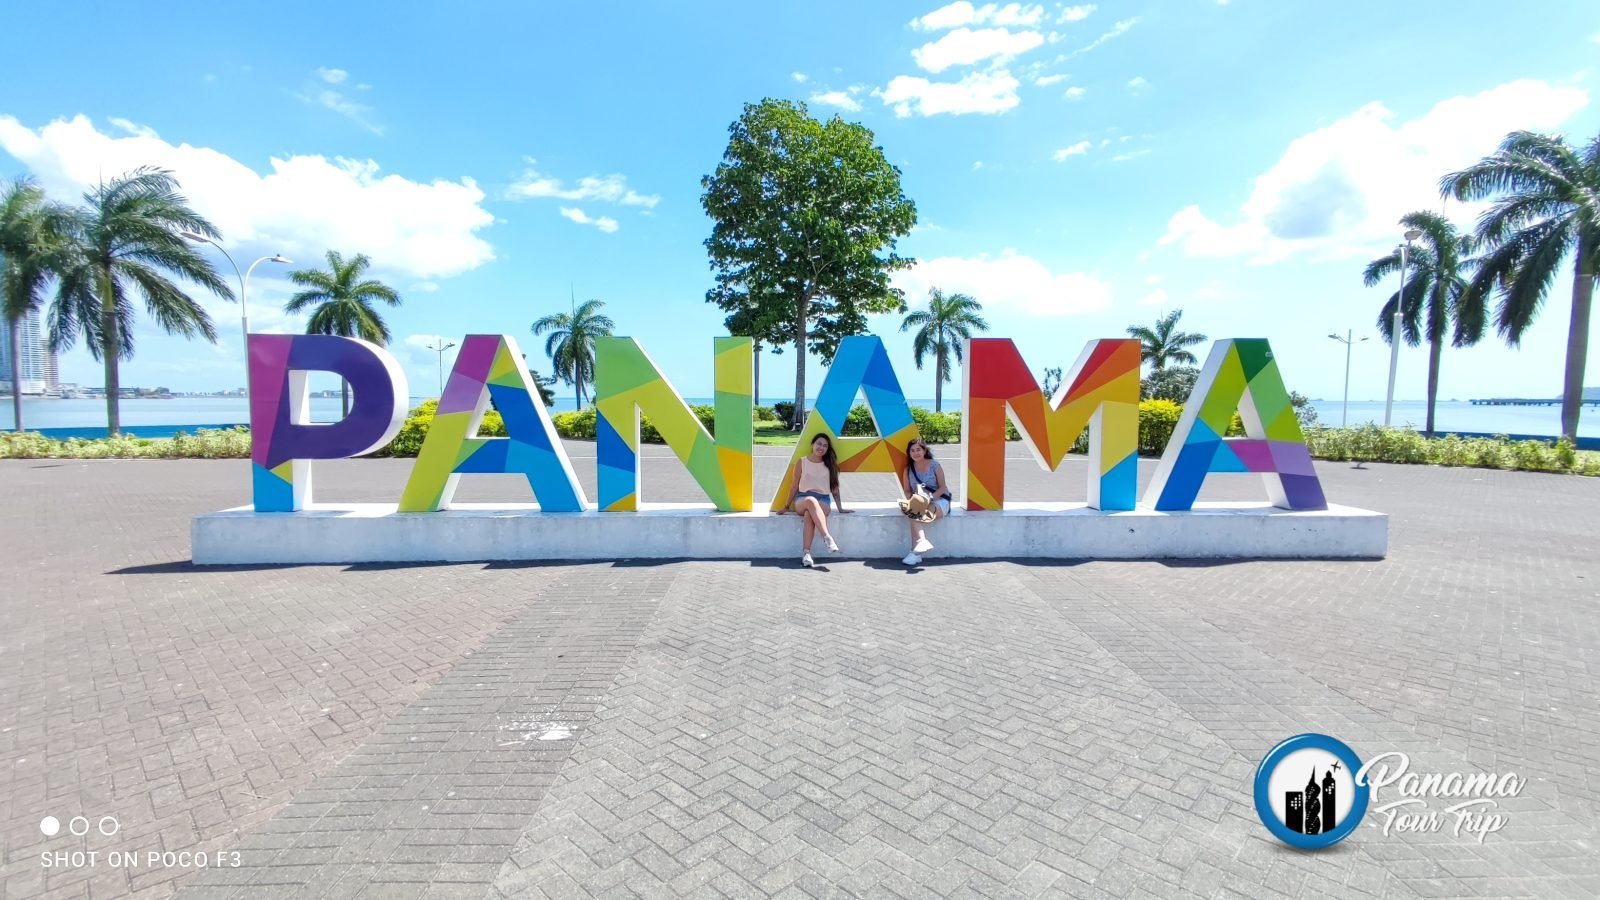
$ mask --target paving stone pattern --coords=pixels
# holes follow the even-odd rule
[[[195,568],[188,564],[188,517],[247,500],[245,462],[0,462],[0,535],[9,551],[0,620],[0,897],[449,897],[1248,896],[1287,897],[1600,896],[1599,564],[1600,480],[1476,470],[1318,464],[1332,500],[1391,512],[1391,557],[1372,562],[939,562],[908,572],[895,560],[828,560],[811,572],[785,562],[722,562]],[[1278,845],[1257,822],[1249,798],[1255,763],[1278,740],[1307,729],[1331,732],[1364,755],[1403,749],[1417,770],[1517,771],[1529,787],[1501,806],[1509,824],[1482,842],[1446,834],[1381,835],[1376,815],[1335,849],[1307,854]],[[393,500],[407,472],[401,461],[350,461],[320,467],[325,499]],[[1082,498],[1082,461],[1045,475],[1015,447],[1008,478],[1017,497]],[[108,849],[237,852],[239,867],[109,869]],[[681,465],[646,447],[646,500],[699,500]],[[40,817],[118,818],[117,836],[43,837]],[[526,499],[520,478],[464,478],[460,500]],[[100,866],[44,869],[41,852],[99,849]],[[1206,498],[1259,498],[1253,478],[1224,477],[1207,486]],[[847,500],[888,499],[887,476],[847,478]],[[758,497],[775,483],[787,457],[758,447]],[[592,445],[571,444],[578,472],[593,490]]]

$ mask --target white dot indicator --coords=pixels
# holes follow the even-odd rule
[[[61,825],[58,819],[53,816],[45,816],[41,821],[39,826],[42,833],[48,837],[52,837],[59,833]]]

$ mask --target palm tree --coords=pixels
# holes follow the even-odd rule
[[[1454,225],[1438,213],[1419,211],[1404,216],[1399,222],[1408,229],[1420,230],[1420,245],[1408,250],[1404,295],[1405,304],[1401,311],[1401,337],[1411,347],[1425,339],[1429,344],[1426,433],[1431,438],[1435,430],[1435,409],[1443,341],[1447,330],[1451,330],[1453,347],[1474,346],[1482,336],[1485,324],[1485,306],[1482,294],[1466,296],[1468,279],[1463,273],[1477,264],[1469,257],[1473,247],[1470,236],[1460,235]],[[1368,264],[1363,275],[1367,287],[1377,286],[1401,268],[1401,252],[1397,250]],[[1398,291],[1389,297],[1379,315],[1378,327],[1385,339],[1392,342],[1394,314],[1400,298]]]
[[[220,239],[214,226],[190,207],[171,171],[143,166],[104,183],[83,196],[87,207],[71,214],[70,242],[58,272],[58,292],[48,312],[51,349],[58,352],[71,346],[81,333],[91,355],[104,363],[109,434],[120,433],[118,362],[133,357],[134,291],[141,295],[147,312],[166,333],[216,342],[216,333],[206,309],[164,274],[170,272],[230,301],[235,295],[209,261],[182,236],[185,231]]]
[[[1163,370],[1169,361],[1187,365],[1195,365],[1198,361],[1194,354],[1184,348],[1205,342],[1208,338],[1202,334],[1182,332],[1175,329],[1182,315],[1180,308],[1157,320],[1153,329],[1140,326],[1129,326],[1126,331],[1130,336],[1140,340],[1142,345],[1141,360],[1152,363],[1152,372]]]
[[[615,326],[612,320],[598,311],[605,305],[603,300],[593,299],[576,306],[571,312],[548,315],[533,323],[531,330],[535,336],[549,333],[545,346],[545,353],[552,359],[553,373],[575,388],[575,401],[577,408],[582,409],[585,395],[585,385],[593,383],[595,370],[594,339],[611,335]]]
[[[918,329],[913,339],[914,362],[919,371],[923,366],[925,356],[931,351],[935,358],[936,379],[935,394],[935,412],[942,412],[942,385],[951,380],[951,357],[958,362],[964,361],[964,341],[970,338],[973,331],[988,331],[988,324],[979,314],[983,304],[963,293],[944,294],[937,288],[931,288],[929,294],[928,308],[910,313],[904,318],[900,330],[904,332],[914,328]]]
[[[14,429],[20,434],[24,429],[21,389],[22,326],[25,320],[41,308],[46,281],[60,268],[66,248],[66,234],[70,229],[70,214],[63,208],[46,202],[43,190],[30,178],[19,178],[0,185],[0,319],[8,326],[10,371],[14,408]]]
[[[329,268],[297,270],[289,275],[291,282],[306,288],[292,296],[285,307],[287,313],[298,314],[314,306],[305,333],[359,338],[382,346],[389,342],[392,334],[374,304],[379,301],[396,307],[403,301],[395,290],[378,280],[362,278],[371,260],[363,253],[346,260],[339,252],[328,250],[325,255]],[[347,415],[349,410],[348,382],[341,378],[342,411]]]
[[[1572,295],[1561,417],[1563,436],[1575,440],[1581,407],[1591,307],[1597,271],[1600,267],[1600,135],[1576,150],[1559,137],[1516,131],[1508,135],[1494,154],[1441,180],[1441,193],[1469,202],[1495,198],[1495,204],[1478,220],[1476,241],[1485,251],[1476,274],[1463,293],[1466,298],[1482,298],[1497,291],[1496,329],[1508,345],[1515,347],[1538,314],[1563,260],[1572,256]]]

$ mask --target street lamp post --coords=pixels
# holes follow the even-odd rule
[[[455,342],[446,342],[442,338],[436,338],[435,343],[442,346],[427,345],[426,349],[437,352],[438,358],[439,385],[438,389],[442,398],[443,381],[442,383],[442,358],[443,352],[456,346]]]
[[[1411,242],[1421,235],[1421,230],[1411,229],[1403,233],[1406,243],[1401,246],[1400,287],[1397,296],[1397,302],[1391,325],[1391,357],[1385,409],[1384,426],[1389,428],[1391,424],[1402,324],[1407,257]]]
[[[287,259],[280,254],[258,258],[241,274],[239,268],[230,255],[218,242],[202,234],[186,231],[180,233],[183,238],[192,242],[210,244],[220,251],[233,267],[240,282],[240,296],[242,334],[244,335],[246,368],[248,373],[249,361],[248,336],[250,331],[247,300],[248,281],[255,267],[263,262],[271,262],[279,264],[291,264],[292,260]]]
[[[1328,334],[1330,338],[1345,344],[1347,348],[1347,358],[1345,374],[1343,404],[1341,423],[1341,428],[1348,427],[1348,401],[1352,351],[1353,343],[1369,340],[1365,336],[1358,340],[1353,338],[1353,330],[1348,330],[1346,336],[1340,336],[1336,334]]]

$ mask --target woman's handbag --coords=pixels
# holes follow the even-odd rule
[[[933,509],[932,497],[926,486],[919,484],[915,492],[908,498],[903,498],[898,501],[904,515],[910,518],[926,523],[934,522],[936,514]]]

